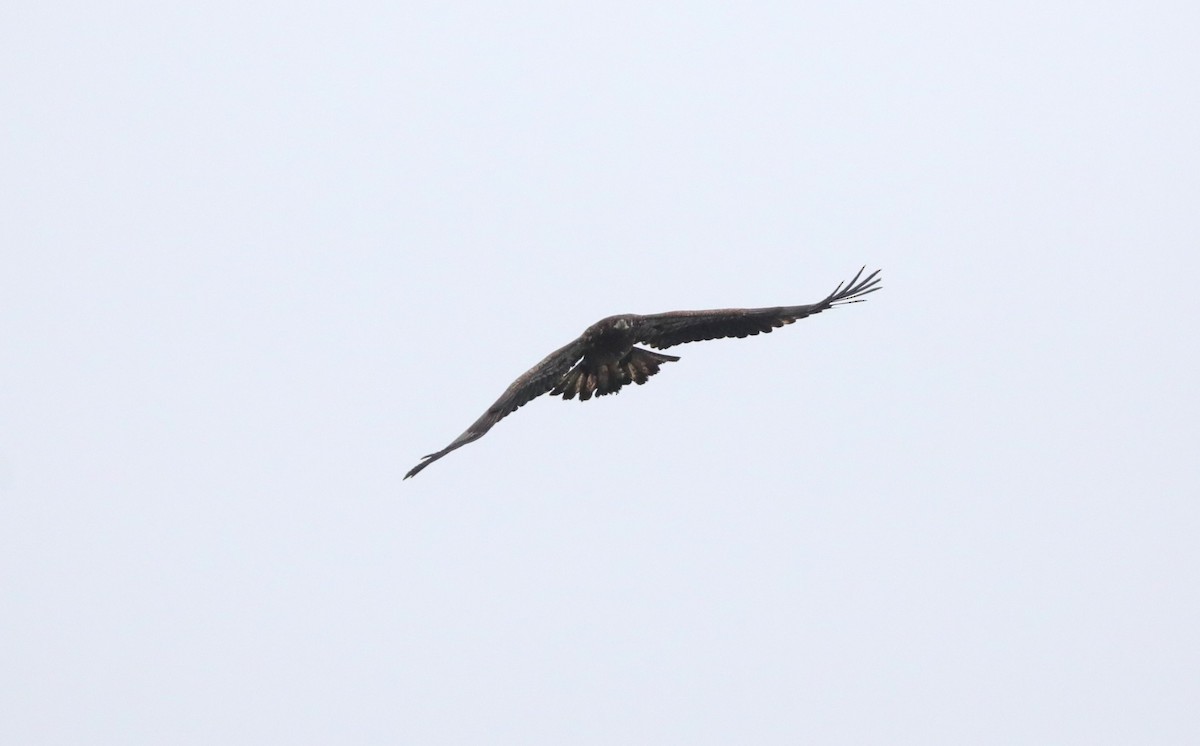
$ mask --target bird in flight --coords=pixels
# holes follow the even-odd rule
[[[661,364],[676,361],[680,358],[634,346],[640,343],[659,349],[690,342],[731,337],[744,337],[770,332],[774,329],[836,306],[863,301],[863,296],[880,289],[879,269],[863,278],[864,266],[850,282],[841,284],[823,300],[809,305],[747,309],[724,309],[672,312],[650,315],[625,314],[607,317],[588,327],[580,337],[553,352],[513,382],[493,405],[462,434],[442,450],[427,455],[405,475],[404,480],[414,476],[435,461],[455,450],[480,438],[502,419],[534,398],[546,393],[586,401],[592,397],[618,393],[623,386],[632,382],[641,385],[660,370]]]

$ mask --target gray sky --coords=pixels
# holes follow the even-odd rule
[[[5,8],[0,26],[0,249],[0,703],[0,742],[16,744],[508,743],[515,744],[1192,744],[1200,742],[1200,532],[1195,278],[1200,267],[1200,11],[1194,3],[623,4],[493,3],[24,3]],[[814,302],[863,265],[884,268],[884,291],[764,337],[690,345],[648,385],[584,404],[542,398],[407,483],[403,472],[457,436],[523,370],[609,313]]]

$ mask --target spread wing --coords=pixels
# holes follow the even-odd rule
[[[841,284],[827,297],[815,304],[798,306],[749,309],[724,309],[693,311],[681,311],[637,317],[638,341],[659,349],[690,342],[730,337],[743,337],[770,332],[774,329],[841,304],[860,302],[863,296],[880,289],[879,269],[862,279],[864,268],[850,282]]]
[[[499,421],[529,401],[549,391],[583,356],[586,346],[582,337],[552,353],[514,381],[491,407],[463,433],[445,448],[435,453],[427,455],[405,475],[404,480],[414,476],[430,464],[458,448],[479,439]]]

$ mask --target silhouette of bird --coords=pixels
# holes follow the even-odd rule
[[[640,343],[660,350],[684,343],[730,337],[745,337],[764,333],[839,305],[863,301],[863,296],[880,289],[880,269],[863,278],[864,266],[849,283],[843,283],[821,301],[808,305],[746,309],[724,309],[672,312],[650,315],[625,314],[607,317],[588,327],[581,336],[550,354],[514,381],[491,407],[462,434],[442,450],[427,455],[404,476],[408,479],[447,454],[482,437],[499,421],[534,398],[546,393],[586,401],[592,397],[618,393],[627,383],[643,384],[660,370],[660,365],[680,358],[634,346]]]

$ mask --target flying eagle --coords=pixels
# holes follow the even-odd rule
[[[568,400],[578,396],[581,401],[618,392],[628,383],[643,384],[660,369],[662,363],[678,361],[678,357],[659,353],[633,346],[639,343],[661,349],[684,343],[729,337],[744,337],[770,332],[774,329],[841,304],[860,302],[863,296],[880,288],[879,269],[860,280],[865,267],[848,283],[841,284],[825,299],[810,305],[748,309],[725,309],[671,312],[644,316],[630,314],[610,316],[588,327],[580,337],[552,353],[514,381],[488,410],[460,436],[442,450],[426,456],[403,477],[408,479],[447,454],[480,438],[502,419],[534,398],[548,392]]]

